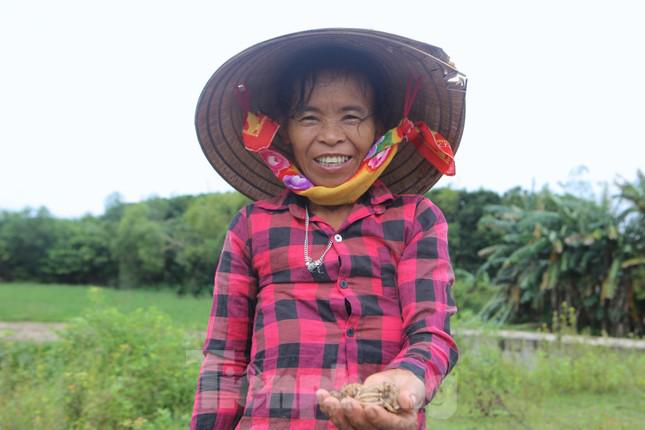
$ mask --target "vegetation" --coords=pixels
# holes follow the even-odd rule
[[[199,365],[194,362],[188,363],[190,352],[199,349],[196,342],[191,343],[184,330],[176,328],[165,315],[154,309],[140,309],[126,315],[113,308],[103,308],[90,311],[81,318],[76,318],[62,334],[62,340],[50,344],[8,343],[0,344],[0,402],[4,405],[0,410],[0,428],[96,429],[123,429],[181,428],[179,422],[185,422],[190,413]]]
[[[485,262],[485,258],[477,254],[479,250],[498,240],[499,236],[496,232],[482,228],[477,224],[484,215],[487,207],[491,205],[500,204],[505,198],[491,191],[482,190],[470,192],[448,188],[432,189],[427,195],[443,212],[449,224],[449,241],[451,258],[458,269],[468,272],[474,272]]]
[[[87,216],[76,220],[56,219],[44,208],[36,210],[28,209],[18,212],[0,211],[0,281],[26,281],[73,284],[94,284],[124,288],[138,288],[163,285],[176,286],[177,292],[198,294],[210,291],[214,272],[228,224],[237,210],[248,201],[237,192],[197,196],[185,196],[168,199],[154,198],[137,204],[123,204],[117,196],[110,197],[105,214],[99,217]]]
[[[92,287],[67,285],[20,283],[1,283],[0,288],[0,321],[21,321],[66,322],[83,314],[93,307],[93,302],[88,294]],[[178,297],[173,291],[140,289],[119,290],[101,287],[101,300],[105,306],[114,307],[123,312],[131,312],[138,308],[145,308],[153,306],[168,316],[172,321],[173,325],[184,329],[204,331],[208,321],[212,298],[206,295],[201,297],[183,296]]]
[[[136,204],[124,204],[117,194],[110,197],[104,215],[60,220],[43,208],[16,212],[0,211],[0,320],[67,321],[59,341],[43,344],[0,341],[0,428],[94,429],[175,429],[188,427],[201,356],[202,337],[192,333],[204,330],[210,310],[213,273],[228,224],[236,211],[249,202],[237,192],[166,199],[153,198]],[[460,310],[453,326],[484,327],[506,324],[543,328],[559,334],[582,333],[643,336],[645,327],[645,177],[640,171],[635,182],[619,181],[617,194],[594,197],[590,193],[512,190],[501,195],[485,190],[470,192],[445,188],[432,190],[428,195],[444,212],[449,224],[451,255],[458,276],[453,291]],[[581,346],[543,345],[534,353],[517,356],[485,341],[456,337],[461,350],[460,361],[427,410],[429,428],[458,429],[552,428],[635,429],[645,420],[645,360],[642,353]],[[115,288],[85,288],[89,284]]]
[[[519,191],[507,196],[505,204],[489,206],[479,225],[497,233],[501,240],[481,250],[478,254],[488,258],[478,271],[493,274],[492,281],[498,292],[482,311],[484,318],[507,322],[549,322],[564,302],[575,308],[578,329],[587,329],[594,333],[608,333],[614,335],[643,334],[645,312],[645,257],[643,235],[645,224],[645,178],[640,173],[637,184],[620,183],[620,211],[611,207],[612,200],[607,197],[598,202],[569,195],[558,196],[547,190],[531,194]]]
[[[599,334],[642,336],[645,332],[645,179],[640,171],[635,182],[619,182],[617,195],[597,198],[588,193],[558,194],[546,189],[535,192],[515,189],[501,195],[485,190],[471,192],[446,188],[432,190],[428,195],[444,212],[449,222],[450,253],[459,280],[455,287],[462,312],[500,323],[546,325],[553,331],[552,320],[564,303],[573,308],[577,331]],[[212,288],[212,279],[228,224],[235,213],[248,201],[237,192],[166,199],[155,198],[134,204],[124,204],[117,195],[110,197],[105,213],[98,217],[88,216],[74,220],[54,218],[44,209],[0,213],[0,281],[28,281],[52,283],[104,285],[124,289],[169,287],[180,294],[208,295]]]
[[[169,318],[155,309],[141,309],[126,313],[101,305],[95,305],[81,317],[74,319],[63,333],[60,341],[42,345],[19,342],[0,342],[0,428],[95,429],[173,429],[186,428],[190,416],[200,361],[200,342],[174,326]],[[645,417],[645,407],[641,394],[645,388],[645,361],[640,353],[618,352],[586,347],[565,350],[558,346],[539,350],[527,360],[502,353],[496,345],[470,344],[464,339],[457,339],[463,352],[459,363],[427,410],[430,428],[573,428],[608,429],[635,428]]]

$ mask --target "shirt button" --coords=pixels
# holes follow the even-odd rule
[[[354,335],[354,330],[353,328],[349,328],[346,333],[348,337],[353,337]]]
[[[348,282],[346,280],[342,280],[340,283],[340,287],[343,289],[346,289],[348,286]]]
[[[343,239],[341,235],[340,234],[336,234],[334,237],[334,240],[337,242],[342,242]]]

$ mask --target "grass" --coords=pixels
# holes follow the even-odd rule
[[[199,342],[187,347],[181,335],[164,347],[169,337],[165,330],[205,329],[210,309],[211,298],[179,297],[170,291],[99,289],[100,293],[91,287],[21,283],[0,283],[0,321],[28,321],[64,322],[92,311],[98,298],[106,307],[115,307],[126,315],[138,308],[156,307],[172,321],[171,327],[154,319],[154,312],[145,312],[139,317],[110,314],[82,330],[77,327],[72,347],[88,342],[92,343],[85,350],[107,348],[105,353],[119,354],[137,346],[139,353],[122,362],[111,360],[119,365],[112,369],[114,374],[106,374],[107,363],[92,367],[90,358],[71,363],[80,351],[74,348],[61,357],[60,353],[47,355],[36,349],[30,352],[4,352],[0,341],[0,368],[4,367],[4,380],[0,379],[0,404],[12,401],[11,411],[24,410],[24,423],[13,425],[16,413],[0,414],[0,428],[25,428],[38,427],[39,419],[52,422],[60,418],[63,403],[79,393],[63,391],[60,387],[67,387],[64,375],[91,377],[98,380],[88,384],[83,398],[102,403],[103,392],[97,390],[105,385],[117,382],[121,366],[136,370],[144,369],[132,387],[148,387],[150,392],[158,392],[155,378],[164,372],[169,373],[166,384],[179,383],[177,390],[187,394],[156,411],[147,413],[145,419],[135,413],[123,417],[120,422],[130,419],[144,423],[119,427],[130,429],[160,428],[164,429],[185,428],[199,362],[187,360],[185,350],[197,350]],[[459,363],[429,408],[428,428],[441,430],[532,429],[637,429],[645,420],[645,358],[641,352],[620,352],[590,347],[559,349],[558,345],[542,346],[530,361],[507,358],[496,348],[475,339],[457,338],[461,353]],[[65,419],[96,420],[91,414],[99,412],[87,409]],[[168,353],[152,355],[148,352],[160,349],[181,352],[180,356],[171,359]],[[113,405],[112,415],[124,414],[125,406]],[[129,390],[124,396],[134,401],[143,395]],[[471,319],[465,318],[457,323],[470,328]],[[136,327],[147,327],[134,337]],[[106,339],[111,339],[114,346],[106,347]],[[94,332],[102,330],[99,343]],[[152,336],[154,324],[158,324],[156,336]],[[39,366],[55,366],[39,371]],[[155,362],[163,356],[166,362]],[[110,389],[125,389],[117,385]]]
[[[21,283],[0,283],[0,321],[15,321],[64,322],[81,315],[92,306],[92,300],[89,293],[92,287],[49,284]],[[121,290],[106,288],[100,288],[102,299],[107,306],[115,307],[124,312],[129,312],[139,308],[155,307],[170,317],[172,321],[180,327],[188,329],[205,330],[208,320],[212,298],[208,297],[197,298],[190,296],[179,297],[174,292],[161,290]]]
[[[51,430],[86,429],[145,430],[186,428],[190,415],[200,362],[190,359],[189,353],[198,348],[198,344],[187,337],[184,329],[173,323],[168,316],[155,309],[141,309],[127,314],[98,304],[84,315],[69,322],[59,341],[40,344],[26,342],[0,341],[0,405],[0,429],[21,429],[46,428]]]
[[[470,340],[461,343],[461,359],[454,371],[444,382],[439,393],[428,409],[428,429],[452,430],[481,429],[599,429],[638,429],[645,420],[645,358],[640,351],[620,351],[587,346],[544,345],[528,360]]]
[[[64,322],[83,314],[92,304],[89,293],[92,286],[48,284],[14,282],[12,283],[0,283],[0,321]],[[153,306],[167,314],[176,324],[189,329],[204,330],[207,324],[212,298],[207,296],[197,298],[190,296],[181,297],[169,290],[146,290],[142,289],[122,290],[98,287],[106,304],[115,307],[124,312],[128,312],[138,308]],[[453,327],[460,328],[512,329],[514,327],[497,324],[486,324],[467,311],[461,311],[453,322]]]
[[[552,430],[577,429],[600,430],[615,430],[640,428],[645,417],[645,401],[642,396],[634,392],[620,393],[597,394],[578,393],[569,395],[554,395],[537,402],[529,402],[525,399],[518,400],[510,406],[511,410],[520,411],[513,413],[501,413],[489,416],[471,416],[458,410],[454,416],[446,419],[428,419],[428,428],[438,430],[498,430],[539,429]]]

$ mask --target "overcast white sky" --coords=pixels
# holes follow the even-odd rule
[[[196,101],[204,84],[217,67],[240,50],[268,38],[295,31],[326,27],[363,27],[396,33],[443,47],[469,79],[466,128],[457,157],[457,177],[442,179],[438,184],[470,189],[486,188],[502,192],[516,185],[530,188],[564,181],[575,166],[586,165],[590,181],[613,181],[618,175],[632,180],[645,159],[645,108],[644,8],[639,1],[354,1],[163,1],[159,0],[57,1],[6,0],[0,6],[0,209],[46,206],[59,217],[103,212],[105,197],[119,191],[127,201],[137,201],[153,195],[166,196],[231,190],[205,160],[195,136],[193,118]]]

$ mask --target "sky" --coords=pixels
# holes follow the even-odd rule
[[[502,192],[516,186],[537,190],[546,184],[556,190],[578,170],[593,184],[610,183],[621,177],[632,181],[645,161],[645,84],[644,25],[645,7],[639,1],[547,1],[353,1],[170,1],[156,0],[68,1],[7,0],[0,5],[0,209],[9,210],[45,206],[56,216],[69,217],[103,213],[106,198],[117,191],[127,203],[150,198],[233,190],[213,170],[200,149],[194,130],[194,110],[204,83],[223,62],[245,48],[269,38],[296,31],[328,27],[359,27],[395,33],[442,47],[468,77],[466,127],[456,158],[457,176],[440,180],[438,186]]]

